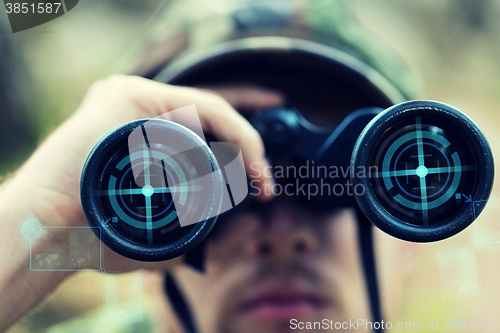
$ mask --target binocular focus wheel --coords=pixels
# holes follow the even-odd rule
[[[412,101],[395,105],[376,116],[365,128],[357,140],[351,159],[351,175],[353,186],[359,187],[355,198],[363,211],[372,222],[388,234],[408,241],[427,242],[440,240],[451,236],[466,228],[484,208],[491,192],[494,175],[494,165],[492,153],[485,136],[473,121],[460,111],[448,105],[432,101]]]
[[[144,261],[158,261],[174,258],[192,249],[206,237],[216,221],[216,212],[221,206],[222,191],[225,183],[221,173],[216,172],[219,168],[216,158],[204,141],[189,129],[176,123],[164,120],[152,119],[131,122],[120,127],[107,135],[94,147],[84,166],[81,179],[81,200],[86,219],[98,237],[100,232],[101,241],[115,252],[132,259]],[[191,212],[199,215],[186,217],[191,221],[189,225],[181,224],[179,207],[184,210],[185,215]],[[139,139],[145,139],[142,144],[130,140],[132,132],[139,135]],[[154,137],[163,139],[155,141]]]

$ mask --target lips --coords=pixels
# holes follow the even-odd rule
[[[260,292],[241,306],[241,313],[245,316],[260,320],[272,319],[270,320],[283,319],[300,318],[315,314],[325,309],[329,303],[325,298],[314,292],[295,287],[274,287]]]

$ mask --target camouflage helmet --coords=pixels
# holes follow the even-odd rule
[[[186,66],[185,58],[196,58],[199,62],[218,46],[221,53],[221,46],[244,49],[255,47],[267,42],[267,47],[285,48],[297,46],[295,41],[310,41],[342,52],[375,71],[366,74],[386,91],[391,89],[376,76],[381,76],[401,93],[403,99],[416,98],[419,89],[413,74],[396,53],[359,22],[353,1],[345,0],[220,0],[216,1],[202,0],[178,0],[164,2],[150,20],[150,24],[144,38],[128,59],[126,72],[153,78],[164,66],[179,66],[179,62]],[[400,102],[401,98],[392,95],[393,102]],[[302,45],[298,48],[313,46],[315,44]],[[168,81],[168,75],[164,75],[162,79]],[[259,40],[254,37],[269,37]],[[239,41],[238,45],[229,43]]]

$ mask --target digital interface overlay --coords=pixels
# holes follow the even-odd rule
[[[380,138],[378,152],[372,161],[373,165],[377,166],[379,172],[372,180],[372,185],[381,205],[397,217],[411,224],[418,225],[432,225],[449,218],[468,203],[472,203],[476,183],[477,163],[469,143],[440,119],[427,116],[415,116],[412,124],[407,124],[401,128],[394,131],[389,130]]]
[[[101,228],[84,226],[66,227],[43,226],[38,220],[28,220],[24,222],[21,231],[26,240],[30,242],[30,271],[104,271],[102,263],[102,244],[95,234],[101,235]],[[43,247],[33,247],[33,242],[44,236],[48,241],[44,243]]]

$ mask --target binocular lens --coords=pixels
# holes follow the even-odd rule
[[[166,260],[187,252],[203,240],[214,224],[222,202],[222,190],[225,184],[216,159],[211,150],[196,134],[185,127],[173,122],[155,119],[131,122],[110,133],[99,142],[89,156],[84,167],[81,180],[81,195],[82,205],[90,226],[98,227],[103,242],[118,253],[133,259],[148,261]]]
[[[390,234],[399,238],[412,241],[435,241],[454,235],[469,225],[474,220],[473,205],[477,216],[482,211],[491,191],[493,180],[493,158],[488,142],[477,126],[466,116],[455,108],[441,103],[429,101],[412,101],[394,106],[381,113],[368,124],[358,139],[351,160],[353,171],[363,169],[367,170],[365,178],[353,177],[353,184],[362,184],[366,191],[355,198],[364,212],[378,227]]]

